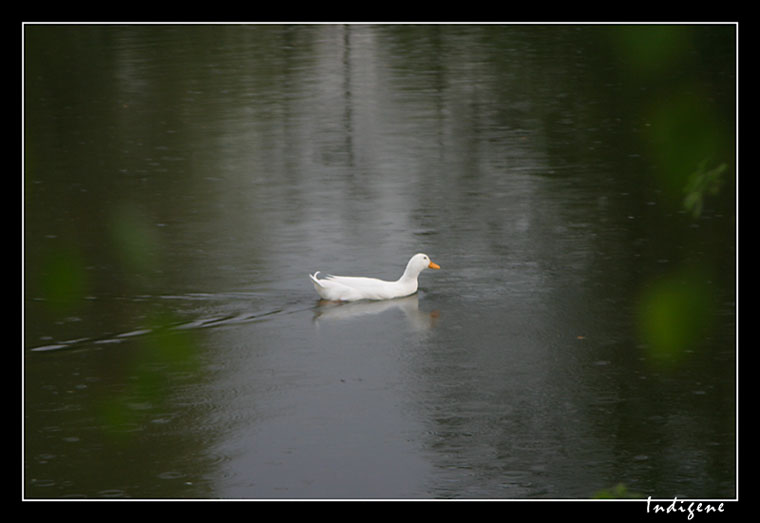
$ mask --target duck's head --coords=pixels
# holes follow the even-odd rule
[[[418,274],[425,269],[429,268],[434,269],[440,269],[440,266],[432,261],[426,254],[422,253],[418,253],[413,256],[408,263],[407,270]]]

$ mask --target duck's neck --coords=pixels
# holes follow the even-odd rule
[[[399,283],[404,282],[416,282],[419,275],[419,271],[415,271],[409,266],[407,266],[404,272],[401,277],[397,280]]]

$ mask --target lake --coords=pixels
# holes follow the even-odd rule
[[[27,499],[93,498],[174,499],[586,499],[601,497],[733,499],[737,494],[736,25],[219,24],[125,25],[29,24],[24,26],[22,287],[23,496]],[[426,252],[442,269],[422,272],[417,295],[385,302],[322,303],[307,276],[314,272],[396,278],[416,252]]]

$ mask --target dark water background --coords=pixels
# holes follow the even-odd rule
[[[736,495],[736,192],[734,147],[736,76],[734,25],[659,26],[541,25],[323,25],[27,25],[24,29],[23,324],[23,491],[26,498],[589,498],[600,496],[732,498]],[[443,269],[423,272],[419,295],[393,302],[320,305],[306,274],[316,271],[396,278],[414,252],[427,252]]]

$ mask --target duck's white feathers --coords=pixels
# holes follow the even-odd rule
[[[438,268],[436,264],[432,263],[425,254],[417,254],[411,258],[402,276],[397,281],[387,281],[374,278],[346,276],[328,276],[324,278],[318,278],[319,271],[310,275],[317,293],[324,299],[334,301],[381,300],[397,298],[407,296],[416,292],[418,287],[417,277],[422,270],[429,267]]]

